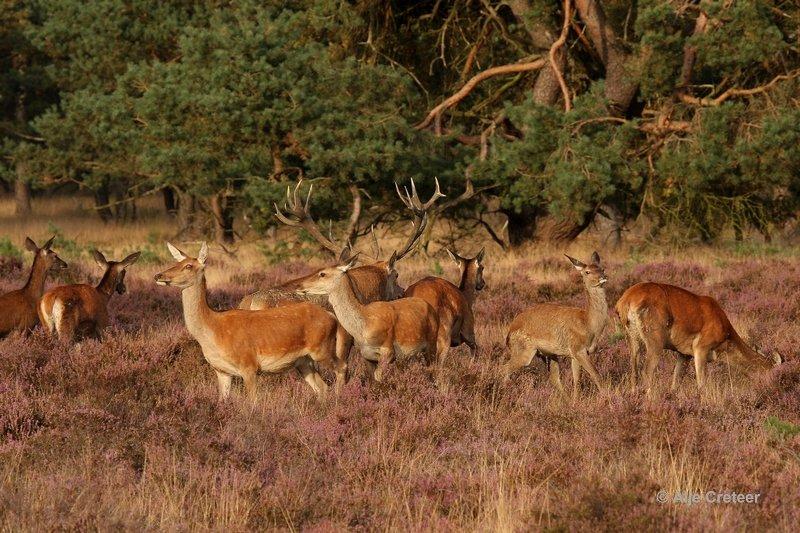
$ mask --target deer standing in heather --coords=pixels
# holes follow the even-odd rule
[[[461,270],[459,287],[442,278],[430,276],[417,281],[406,289],[403,296],[420,298],[426,301],[436,310],[439,320],[439,329],[436,338],[445,338],[451,348],[467,343],[473,358],[477,353],[477,345],[475,340],[473,306],[477,293],[485,287],[482,261],[486,250],[482,249],[474,258],[462,257],[448,250],[446,251]]]
[[[765,371],[782,362],[780,353],[769,359],[751,348],[742,340],[715,299],[708,296],[700,296],[679,287],[658,283],[646,282],[636,284],[625,291],[616,304],[616,314],[626,334],[630,352],[631,380],[632,386],[636,387],[639,371],[639,351],[643,345],[646,351],[645,385],[649,393],[652,389],[655,370],[665,349],[674,350],[676,358],[671,385],[672,391],[677,388],[690,360],[694,358],[697,386],[701,390],[706,382],[706,363],[721,358],[733,366],[749,372]]]
[[[403,289],[397,285],[398,272],[395,265],[413,250],[428,229],[430,217],[428,212],[436,216],[445,210],[469,199],[486,188],[475,189],[471,181],[467,176],[464,192],[450,201],[435,205],[438,199],[445,197],[436,179],[434,196],[425,204],[412,205],[408,203],[409,193],[404,197],[397,186],[398,193],[414,215],[414,230],[402,249],[394,252],[389,260],[380,260],[353,267],[349,272],[356,294],[362,303],[393,300],[403,296]],[[303,229],[318,243],[321,249],[338,258],[337,264],[344,264],[349,260],[353,243],[361,236],[372,234],[379,256],[380,250],[373,226],[386,215],[381,209],[371,222],[362,222],[363,215],[361,193],[357,186],[352,183],[349,188],[353,197],[352,210],[343,235],[335,240],[332,235],[326,236],[311,216],[310,207],[313,183],[309,188],[305,201],[299,195],[303,182],[302,178],[293,189],[287,187],[286,198],[283,210],[275,204],[276,218],[287,226]],[[310,274],[287,281],[277,286],[259,291],[244,297],[238,307],[242,309],[262,309],[293,301],[309,300],[330,309],[325,298],[318,295],[299,295],[296,290],[303,282],[316,276],[321,268]],[[412,179],[412,196],[417,196],[416,188]],[[427,216],[422,216],[421,208]]]
[[[591,360],[608,320],[608,309],[605,291],[606,276],[598,255],[595,251],[588,265],[572,257],[566,256],[581,275],[588,301],[586,309],[547,303],[535,305],[518,315],[510,325],[506,340],[510,355],[504,374],[506,381],[514,371],[530,364],[535,355],[545,361],[549,369],[551,382],[562,396],[566,396],[560,377],[557,357],[570,357],[573,382],[573,400],[578,394],[581,370],[586,371],[598,389],[602,388],[601,380]]]
[[[304,302],[263,310],[238,310],[216,311],[208,305],[205,272],[208,249],[204,242],[197,258],[190,257],[167,242],[168,249],[178,263],[155,276],[156,284],[181,288],[183,312],[187,329],[200,345],[204,356],[216,373],[220,399],[228,398],[233,377],[242,377],[247,392],[253,395],[256,389],[256,376],[259,371],[273,373],[295,368],[311,388],[321,397],[327,390],[327,385],[318,372],[317,365],[322,364],[336,372],[336,390],[347,380],[347,359],[353,340],[331,314],[315,304]]]
[[[104,274],[96,287],[86,284],[75,284],[60,286],[47,291],[39,301],[38,310],[41,323],[49,333],[58,335],[61,340],[67,341],[86,336],[99,337],[108,324],[108,303],[114,293],[123,294],[127,291],[124,282],[127,269],[139,258],[140,252],[132,253],[120,262],[106,260],[101,252],[92,250],[93,257],[100,268],[104,269]]]
[[[55,269],[65,269],[67,265],[51,248],[54,238],[52,236],[40,249],[31,238],[26,237],[25,248],[34,254],[33,262],[29,276],[26,283],[22,288],[0,296],[0,337],[4,336],[14,330],[23,331],[28,331],[34,328],[38,323],[37,304],[43,293],[46,278],[49,271]]]
[[[365,304],[359,297],[350,270],[354,267],[356,258],[348,263],[324,269],[300,282],[300,294],[327,295],[328,300],[341,324],[353,337],[370,369],[371,378],[380,382],[391,364],[398,356],[402,357],[423,354],[429,364],[446,352],[450,343],[449,337],[438,337],[439,318],[435,309],[423,299],[411,297],[388,301],[377,301]],[[416,230],[401,254],[406,255],[417,243],[427,225],[428,217],[427,212],[439,198],[443,197],[437,179],[435,191],[427,202],[420,201],[412,179],[412,193],[406,192],[405,197],[398,192],[415,217],[413,223]]]

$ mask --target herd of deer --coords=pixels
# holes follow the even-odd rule
[[[412,181],[411,192],[397,193],[414,215],[414,232],[402,250],[393,253],[390,259],[358,265],[358,254],[351,256],[347,242],[340,249],[320,231],[309,214],[310,192],[305,202],[298,198],[298,188],[287,192],[286,213],[276,207],[278,218],[287,224],[303,227],[328,250],[340,252],[338,264],[245,297],[237,309],[217,311],[208,306],[205,272],[208,247],[204,242],[196,258],[166,243],[177,263],[155,276],[156,284],[180,288],[185,324],[217,375],[220,398],[228,398],[234,376],[242,379],[247,392],[255,391],[257,372],[280,372],[294,367],[319,397],[329,388],[319,372],[320,365],[334,372],[336,391],[348,380],[348,360],[355,342],[374,381],[381,382],[392,362],[421,354],[429,365],[442,360],[450,348],[466,344],[476,356],[475,322],[472,308],[478,292],[484,288],[483,269],[484,249],[470,259],[447,250],[462,272],[459,286],[439,277],[425,277],[404,290],[398,284],[397,262],[413,249],[427,226],[430,207],[442,196],[437,181],[433,197],[423,204]],[[720,359],[746,371],[762,371],[782,362],[779,353],[770,359],[749,347],[738,335],[716,300],[670,285],[646,282],[628,288],[616,304],[616,315],[627,336],[630,353],[631,384],[635,387],[639,376],[639,351],[646,350],[644,382],[650,392],[661,353],[668,349],[676,354],[672,386],[675,390],[690,360],[694,359],[698,388],[704,386],[707,362]],[[588,264],[567,256],[582,278],[588,302],[585,309],[542,302],[514,317],[505,340],[510,356],[501,373],[505,380],[538,357],[547,364],[552,384],[562,396],[567,397],[560,379],[559,359],[568,358],[571,363],[574,399],[578,393],[581,370],[585,371],[599,390],[605,386],[591,361],[609,318],[605,287],[607,278],[596,251]],[[105,273],[96,287],[80,284],[62,286],[43,292],[47,272],[67,266],[52,249],[52,238],[40,248],[28,237],[24,246],[35,255],[30,275],[24,288],[0,296],[0,337],[14,330],[30,330],[40,322],[49,333],[67,341],[88,335],[98,337],[108,321],[107,303],[114,292],[125,293],[125,270],[139,258],[136,252],[119,262],[109,261],[97,250],[92,254]]]

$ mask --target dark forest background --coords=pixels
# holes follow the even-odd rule
[[[622,1],[618,0],[295,1],[129,0],[2,0],[0,11],[0,182],[15,195],[18,215],[29,212],[31,195],[80,190],[93,193],[100,218],[132,217],[135,198],[158,194],[184,230],[213,233],[222,242],[237,238],[234,221],[241,220],[261,232],[274,225],[273,202],[281,202],[287,186],[302,178],[315,183],[314,216],[343,224],[351,214],[352,194],[363,200],[358,229],[403,216],[393,184],[413,178],[428,195],[437,176],[450,201],[445,206],[454,219],[485,228],[513,246],[530,240],[569,241],[602,217],[619,237],[634,221],[647,219],[649,236],[711,241],[728,231],[738,238],[754,229],[768,238],[794,220],[799,210],[800,166],[800,7],[795,0]],[[483,217],[497,211],[508,217],[507,238]]]

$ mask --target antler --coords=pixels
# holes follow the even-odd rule
[[[438,178],[435,181],[435,191],[428,201],[422,202],[420,199],[413,179],[411,179],[411,192],[405,187],[400,191],[399,185],[395,182],[396,191],[401,200],[409,209],[413,213],[414,217],[412,224],[414,231],[401,251],[395,251],[394,255],[395,260],[399,260],[408,254],[418,243],[428,224],[428,212],[431,211],[436,201],[446,196],[441,191]]]
[[[326,237],[311,216],[309,209],[310,201],[313,189],[313,183],[310,187],[304,203],[299,192],[304,179],[300,179],[293,190],[288,186],[283,212],[275,203],[275,215],[277,219],[287,226],[305,229],[325,250],[338,257],[345,248],[349,247],[353,238],[357,235],[361,212],[361,196],[358,187],[353,184],[349,186],[353,199],[353,208],[342,245],[335,243],[332,236]]]

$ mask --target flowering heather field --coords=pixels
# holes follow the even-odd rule
[[[454,350],[433,373],[416,363],[394,368],[383,386],[363,384],[361,363],[340,396],[320,404],[297,375],[261,376],[259,398],[250,401],[238,389],[229,403],[217,403],[216,379],[183,326],[178,292],[152,283],[152,275],[166,264],[166,253],[133,266],[127,278],[129,292],[111,300],[112,325],[102,342],[88,341],[69,349],[41,333],[0,339],[0,530],[89,529],[246,530],[465,530],[714,529],[792,529],[800,520],[800,364],[796,358],[800,339],[800,266],[791,251],[752,257],[700,249],[675,260],[655,256],[634,260],[622,252],[606,259],[610,303],[638,280],[665,281],[717,296],[743,337],[766,351],[779,350],[789,362],[759,380],[739,381],[720,365],[711,365],[711,388],[701,399],[690,370],[677,394],[662,390],[654,401],[622,384],[627,371],[627,347],[612,323],[597,355],[597,368],[612,387],[598,394],[585,377],[579,402],[566,406],[554,394],[539,364],[501,388],[497,383],[506,325],[524,307],[538,301],[584,302],[577,275],[560,254],[536,252],[505,257],[489,254],[486,271],[487,285],[477,304],[479,356],[472,360],[465,346]],[[310,270],[303,262],[243,267],[214,255],[208,270],[212,304],[219,308],[233,305],[244,292]],[[710,490],[762,493],[758,504],[657,503],[658,490],[702,492]],[[21,285],[30,259],[0,258],[0,293]],[[404,284],[435,271],[438,261],[415,258],[401,265]],[[83,254],[58,281],[96,279],[100,272]],[[666,355],[657,376],[664,390],[670,377],[672,356]],[[441,259],[445,277],[454,281],[456,270]]]

